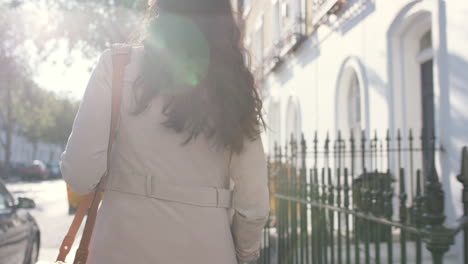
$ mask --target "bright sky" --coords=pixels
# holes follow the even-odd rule
[[[37,69],[36,80],[42,88],[53,91],[60,95],[64,95],[73,99],[80,99],[83,95],[91,73],[90,71],[95,65],[96,61],[85,59],[78,52],[74,52],[70,55],[72,60],[69,66],[65,65],[64,60],[68,57],[67,51],[62,44],[62,47],[55,52],[50,58]]]
[[[47,60],[39,65],[38,68],[34,69],[35,80],[41,88],[53,91],[62,96],[68,97],[72,99],[78,100],[82,98],[84,92],[92,70],[97,62],[97,58],[91,59],[87,59],[77,50],[69,54],[65,42],[61,42],[56,50],[49,56]],[[51,10],[45,5],[44,1],[40,2],[35,2],[31,3],[25,2],[21,9],[21,14],[25,17],[23,18],[33,32],[35,27],[40,28],[48,25],[51,18],[56,15],[53,10]],[[30,57],[34,59],[37,52],[34,46],[30,46]]]

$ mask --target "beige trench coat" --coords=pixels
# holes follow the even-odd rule
[[[201,137],[185,146],[181,145],[186,135],[178,134],[160,124],[164,119],[161,113],[162,97],[156,98],[145,112],[138,115],[131,114],[136,105],[132,86],[139,72],[143,51],[143,47],[132,47],[131,63],[127,66],[125,71],[120,124],[113,151],[110,156],[110,173],[91,242],[88,264],[141,264],[145,263],[168,264],[237,264],[255,259],[259,253],[261,233],[269,212],[269,198],[266,167],[262,144],[260,140],[246,142],[244,152],[233,155],[229,167],[229,151],[213,148],[212,143]],[[65,151],[62,155],[61,166],[64,179],[75,192],[82,194],[90,192],[96,185],[106,169],[108,142],[111,112],[112,51],[107,50],[102,55],[91,77],[78,113]],[[225,208],[231,204],[234,210]],[[231,184],[232,194],[228,189]]]

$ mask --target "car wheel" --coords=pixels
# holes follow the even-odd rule
[[[33,239],[30,252],[26,263],[29,264],[34,264],[38,261],[39,247],[39,242],[38,235],[35,235],[34,239]]]

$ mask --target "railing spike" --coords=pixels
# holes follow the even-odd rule
[[[425,142],[424,134],[424,130],[425,129],[421,128],[420,134],[421,148],[424,148]]]
[[[304,171],[305,169],[306,171],[306,164],[307,146],[304,134],[302,132],[301,137],[300,145],[301,151],[301,159],[302,163],[301,165]]]
[[[304,133],[301,133],[301,146],[303,146],[303,148],[306,148],[306,142]]]
[[[405,172],[403,168],[400,168],[399,179],[399,215],[400,223],[405,225],[408,224],[407,221],[407,206],[406,208],[407,195],[405,187]],[[406,248],[407,238],[407,234],[406,230],[401,230],[400,239],[400,256],[402,260],[402,264],[407,262],[407,252]]]
[[[464,146],[462,150],[461,167],[461,173],[457,176],[457,180],[463,184],[464,186],[468,187],[468,147]],[[467,196],[467,201],[465,202],[468,202],[468,198]]]
[[[278,162],[281,166],[282,160],[282,148],[280,147],[278,147]]]
[[[325,154],[328,159],[329,150],[330,140],[329,133],[328,131],[326,136],[325,143]]]
[[[275,162],[278,162],[279,158],[278,148],[278,144],[275,140],[274,145],[274,158]]]
[[[422,224],[422,214],[423,200],[421,189],[421,170],[417,170],[416,175],[416,195],[414,205],[413,215],[413,219],[414,225],[418,228],[420,228]],[[416,246],[416,263],[418,264],[422,263],[422,239],[420,236],[416,236],[415,240]]]
[[[361,130],[361,157],[362,169],[364,173],[366,170],[366,140],[365,129]]]
[[[318,173],[314,173],[314,180],[315,184],[317,184],[318,186],[319,182],[319,178],[318,174],[320,173],[316,172]]]

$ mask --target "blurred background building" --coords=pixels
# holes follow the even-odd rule
[[[22,166],[31,164],[33,160],[40,160],[46,163],[57,163],[60,159],[60,155],[63,151],[63,147],[61,147],[55,144],[51,144],[39,141],[35,144],[30,141],[24,134],[19,126],[17,126],[12,134],[11,144],[12,142],[11,151],[11,160],[10,160],[12,167]],[[6,139],[5,130],[1,128],[0,133],[0,137],[5,143]],[[0,163],[3,163],[5,160],[5,151],[1,150],[0,153]],[[1,120],[0,122],[0,128],[2,125]]]

